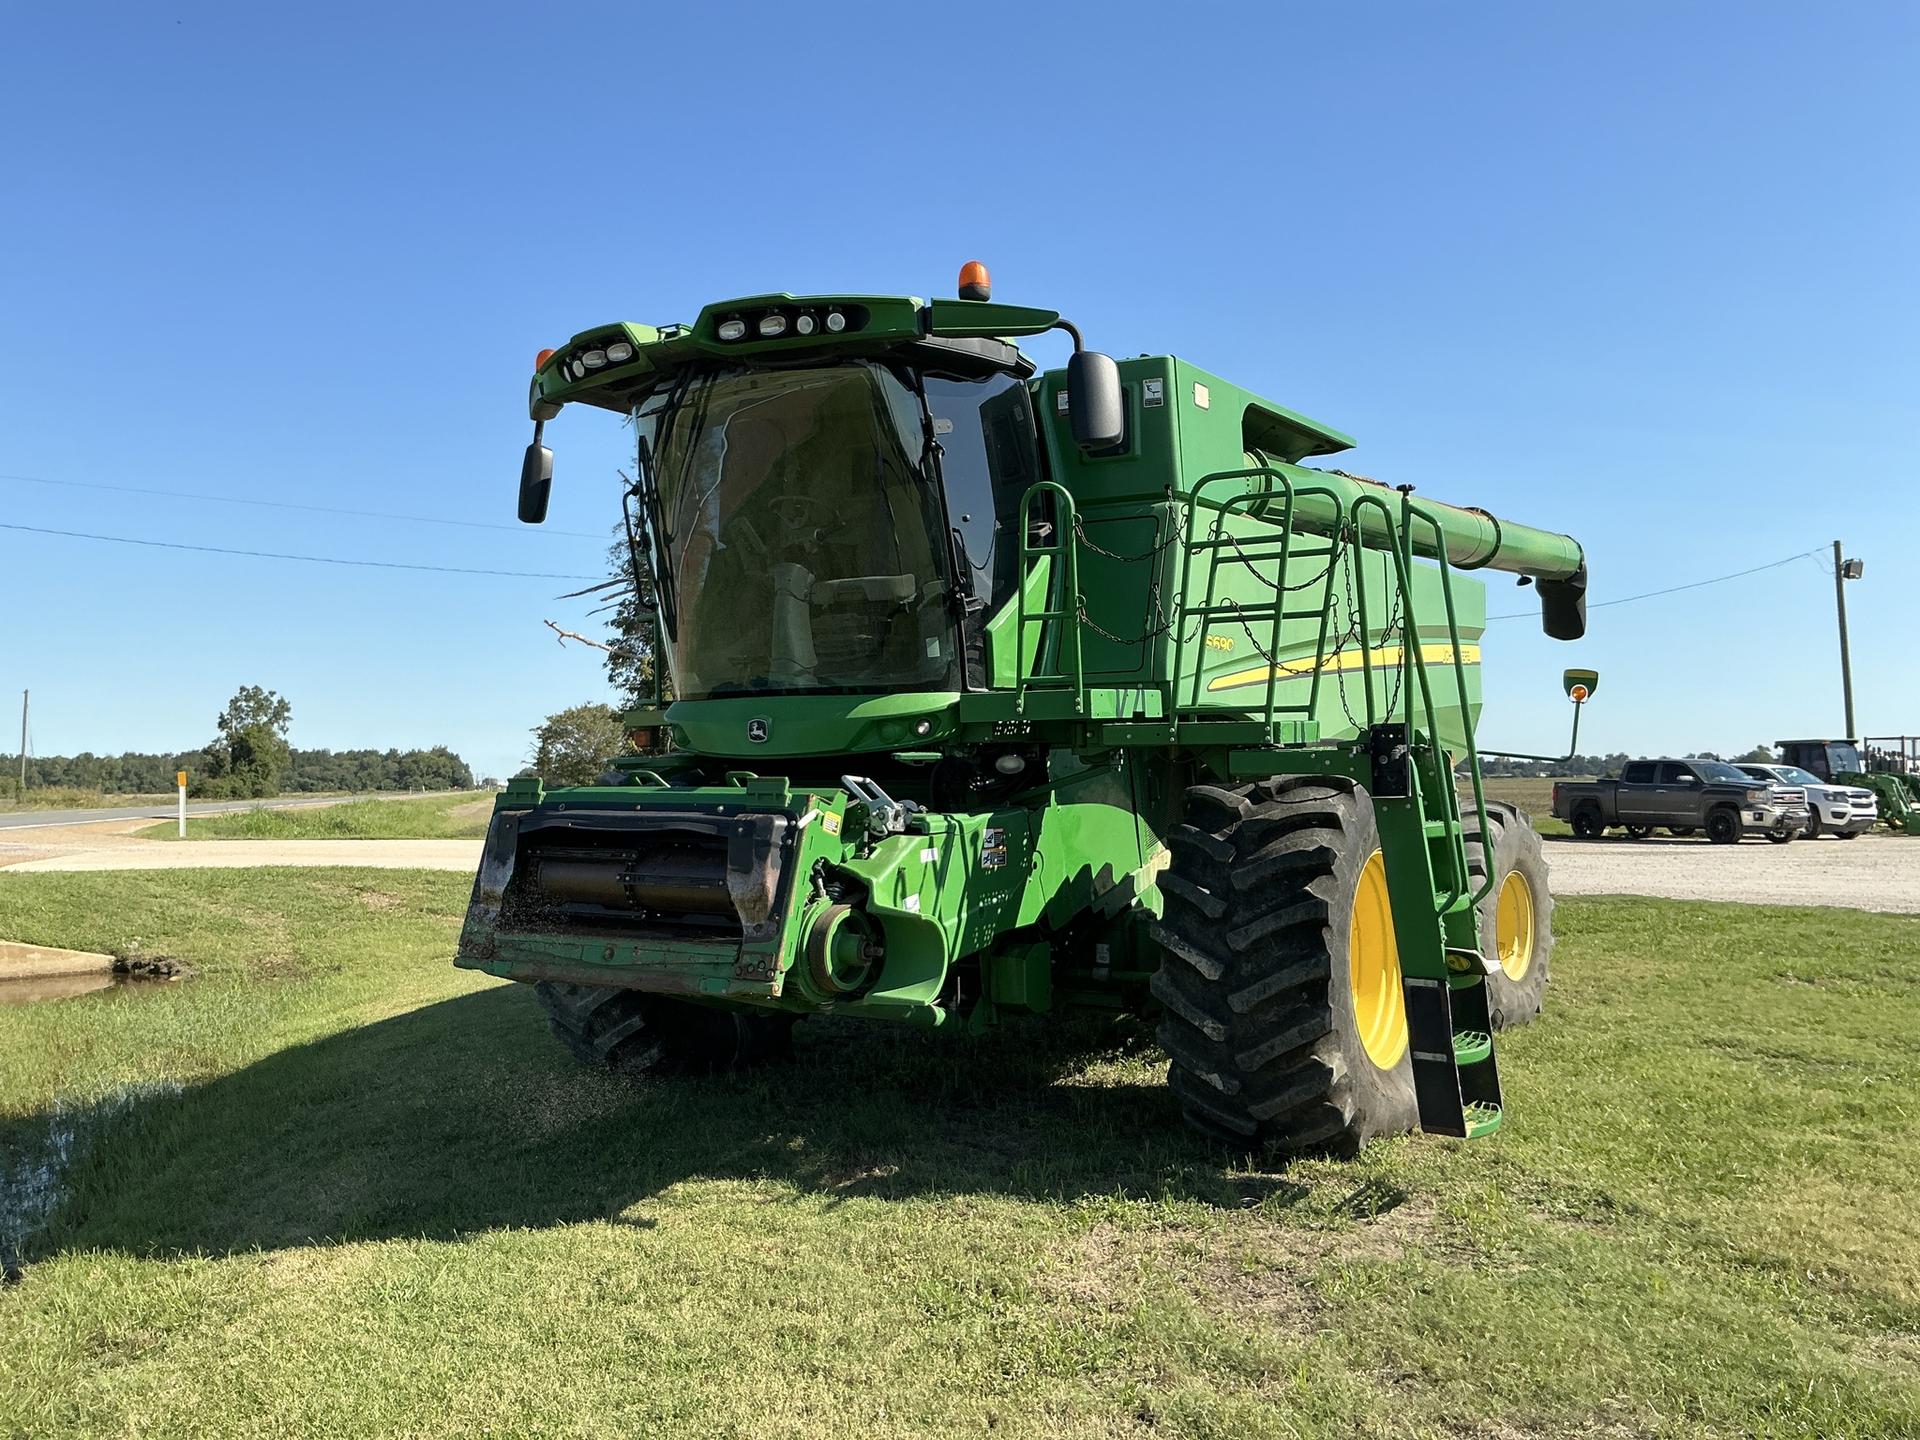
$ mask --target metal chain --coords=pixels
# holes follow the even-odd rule
[[[1284,575],[1281,581],[1268,580],[1256,567],[1259,561],[1245,553],[1238,539],[1229,532],[1216,527],[1214,532],[1232,547],[1237,561],[1264,586],[1278,594],[1294,593],[1325,581],[1340,552],[1339,542],[1335,540],[1327,553],[1327,563],[1320,572],[1292,585],[1284,583]]]
[[[1083,546],[1102,557],[1125,563],[1140,563],[1151,559],[1164,551],[1174,542],[1178,532],[1178,525],[1168,525],[1165,539],[1156,539],[1156,543],[1147,551],[1137,555],[1127,555],[1108,550],[1094,542],[1087,536],[1080,516],[1076,513],[1073,521],[1075,537]]]
[[[1349,618],[1348,625],[1336,645],[1334,659],[1339,657],[1348,638],[1355,638],[1362,646],[1371,646],[1370,637],[1358,634],[1360,616],[1354,589],[1354,565],[1348,564],[1343,570]],[[1392,638],[1397,628],[1402,628],[1401,599],[1398,585],[1390,585],[1389,590],[1389,612],[1381,634],[1382,645]],[[1384,717],[1389,723],[1399,704],[1401,688],[1405,677],[1405,657],[1403,652],[1402,665],[1395,665],[1389,693],[1385,700]],[[1348,721],[1357,731],[1365,728],[1350,708],[1344,683],[1336,681],[1342,708]]]
[[[1166,615],[1160,601],[1160,587],[1156,581],[1150,588],[1149,601],[1155,619],[1158,623],[1136,638],[1130,640],[1110,632],[1091,619],[1082,600],[1078,603],[1077,612],[1079,622],[1099,636],[1115,644],[1126,646],[1140,645],[1166,634],[1174,627],[1174,621]]]

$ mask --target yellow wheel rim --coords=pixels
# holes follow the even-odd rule
[[[1525,976],[1533,959],[1535,944],[1535,905],[1530,883],[1519,870],[1508,872],[1498,891],[1495,920],[1495,935],[1498,958],[1507,978],[1517,982]]]
[[[1362,868],[1355,894],[1349,940],[1350,977],[1355,1017],[1361,1042],[1370,1060],[1381,1069],[1389,1069],[1398,1064],[1408,1048],[1408,1028],[1383,853],[1376,849]]]

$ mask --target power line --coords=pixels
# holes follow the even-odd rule
[[[521,532],[534,528],[543,534],[608,541],[609,536],[596,533],[442,517],[410,515],[325,506],[278,500],[218,495],[10,474],[0,474],[1,480],[57,487],[105,491],[154,497],[292,510],[360,518]]]
[[[0,529],[38,534],[167,549],[338,565],[458,574],[574,581],[603,579],[599,576],[540,572],[525,572],[321,556],[229,548],[55,529],[0,522]]]
[[[1803,559],[1818,559],[1819,551],[1800,552],[1785,558],[1726,575],[1609,600],[1589,602],[1588,609],[1617,605],[1709,586],[1788,565]],[[1488,621],[1522,618],[1536,618],[1536,612],[1512,612],[1486,617]]]

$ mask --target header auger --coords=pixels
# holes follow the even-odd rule
[[[1413,1128],[1472,1136],[1500,1123],[1494,1032],[1537,1014],[1552,952],[1552,901],[1537,836],[1516,811],[1484,801],[1475,744],[1485,587],[1461,572],[1490,568],[1532,580],[1551,636],[1584,632],[1585,561],[1574,539],[1306,463],[1348,449],[1349,438],[1169,355],[1113,362],[1055,312],[994,303],[978,264],[962,275],[962,298],[764,295],[707,306],[690,326],[598,326],[539,358],[529,406],[537,428],[579,403],[632,418],[639,475],[627,498],[635,586],[651,601],[671,697],[630,717],[670,738],[666,754],[624,757],[603,784],[557,791],[517,780],[498,802],[457,963],[537,985],[557,1033],[581,1058],[626,1068],[744,1065],[780,1049],[796,1019],[821,1012],[979,1030],[1008,1015],[1078,1007],[1157,1013],[1174,1089],[1192,1122],[1241,1146],[1353,1151],[1369,1137]],[[539,427],[522,475],[521,518],[543,519],[553,463]],[[1059,327],[1075,342],[1066,369],[1039,374],[1014,342]]]

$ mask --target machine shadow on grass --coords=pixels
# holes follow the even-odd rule
[[[1229,1207],[1293,1204],[1308,1192],[1281,1176],[1239,1169],[1231,1156],[1185,1131],[1150,1048],[1080,1024],[1011,1026],[981,1041],[829,1020],[799,1027],[794,1058],[747,1075],[629,1079],[580,1069],[548,1038],[532,996],[520,986],[498,986],[272,1054],[234,1074],[125,1107],[100,1123],[66,1171],[62,1198],[26,1258],[77,1247],[169,1256],[391,1238],[447,1239],[483,1230],[611,1219],[684,1179],[771,1181],[833,1202],[986,1192],[1045,1201],[1101,1196],[1186,1200]]]

